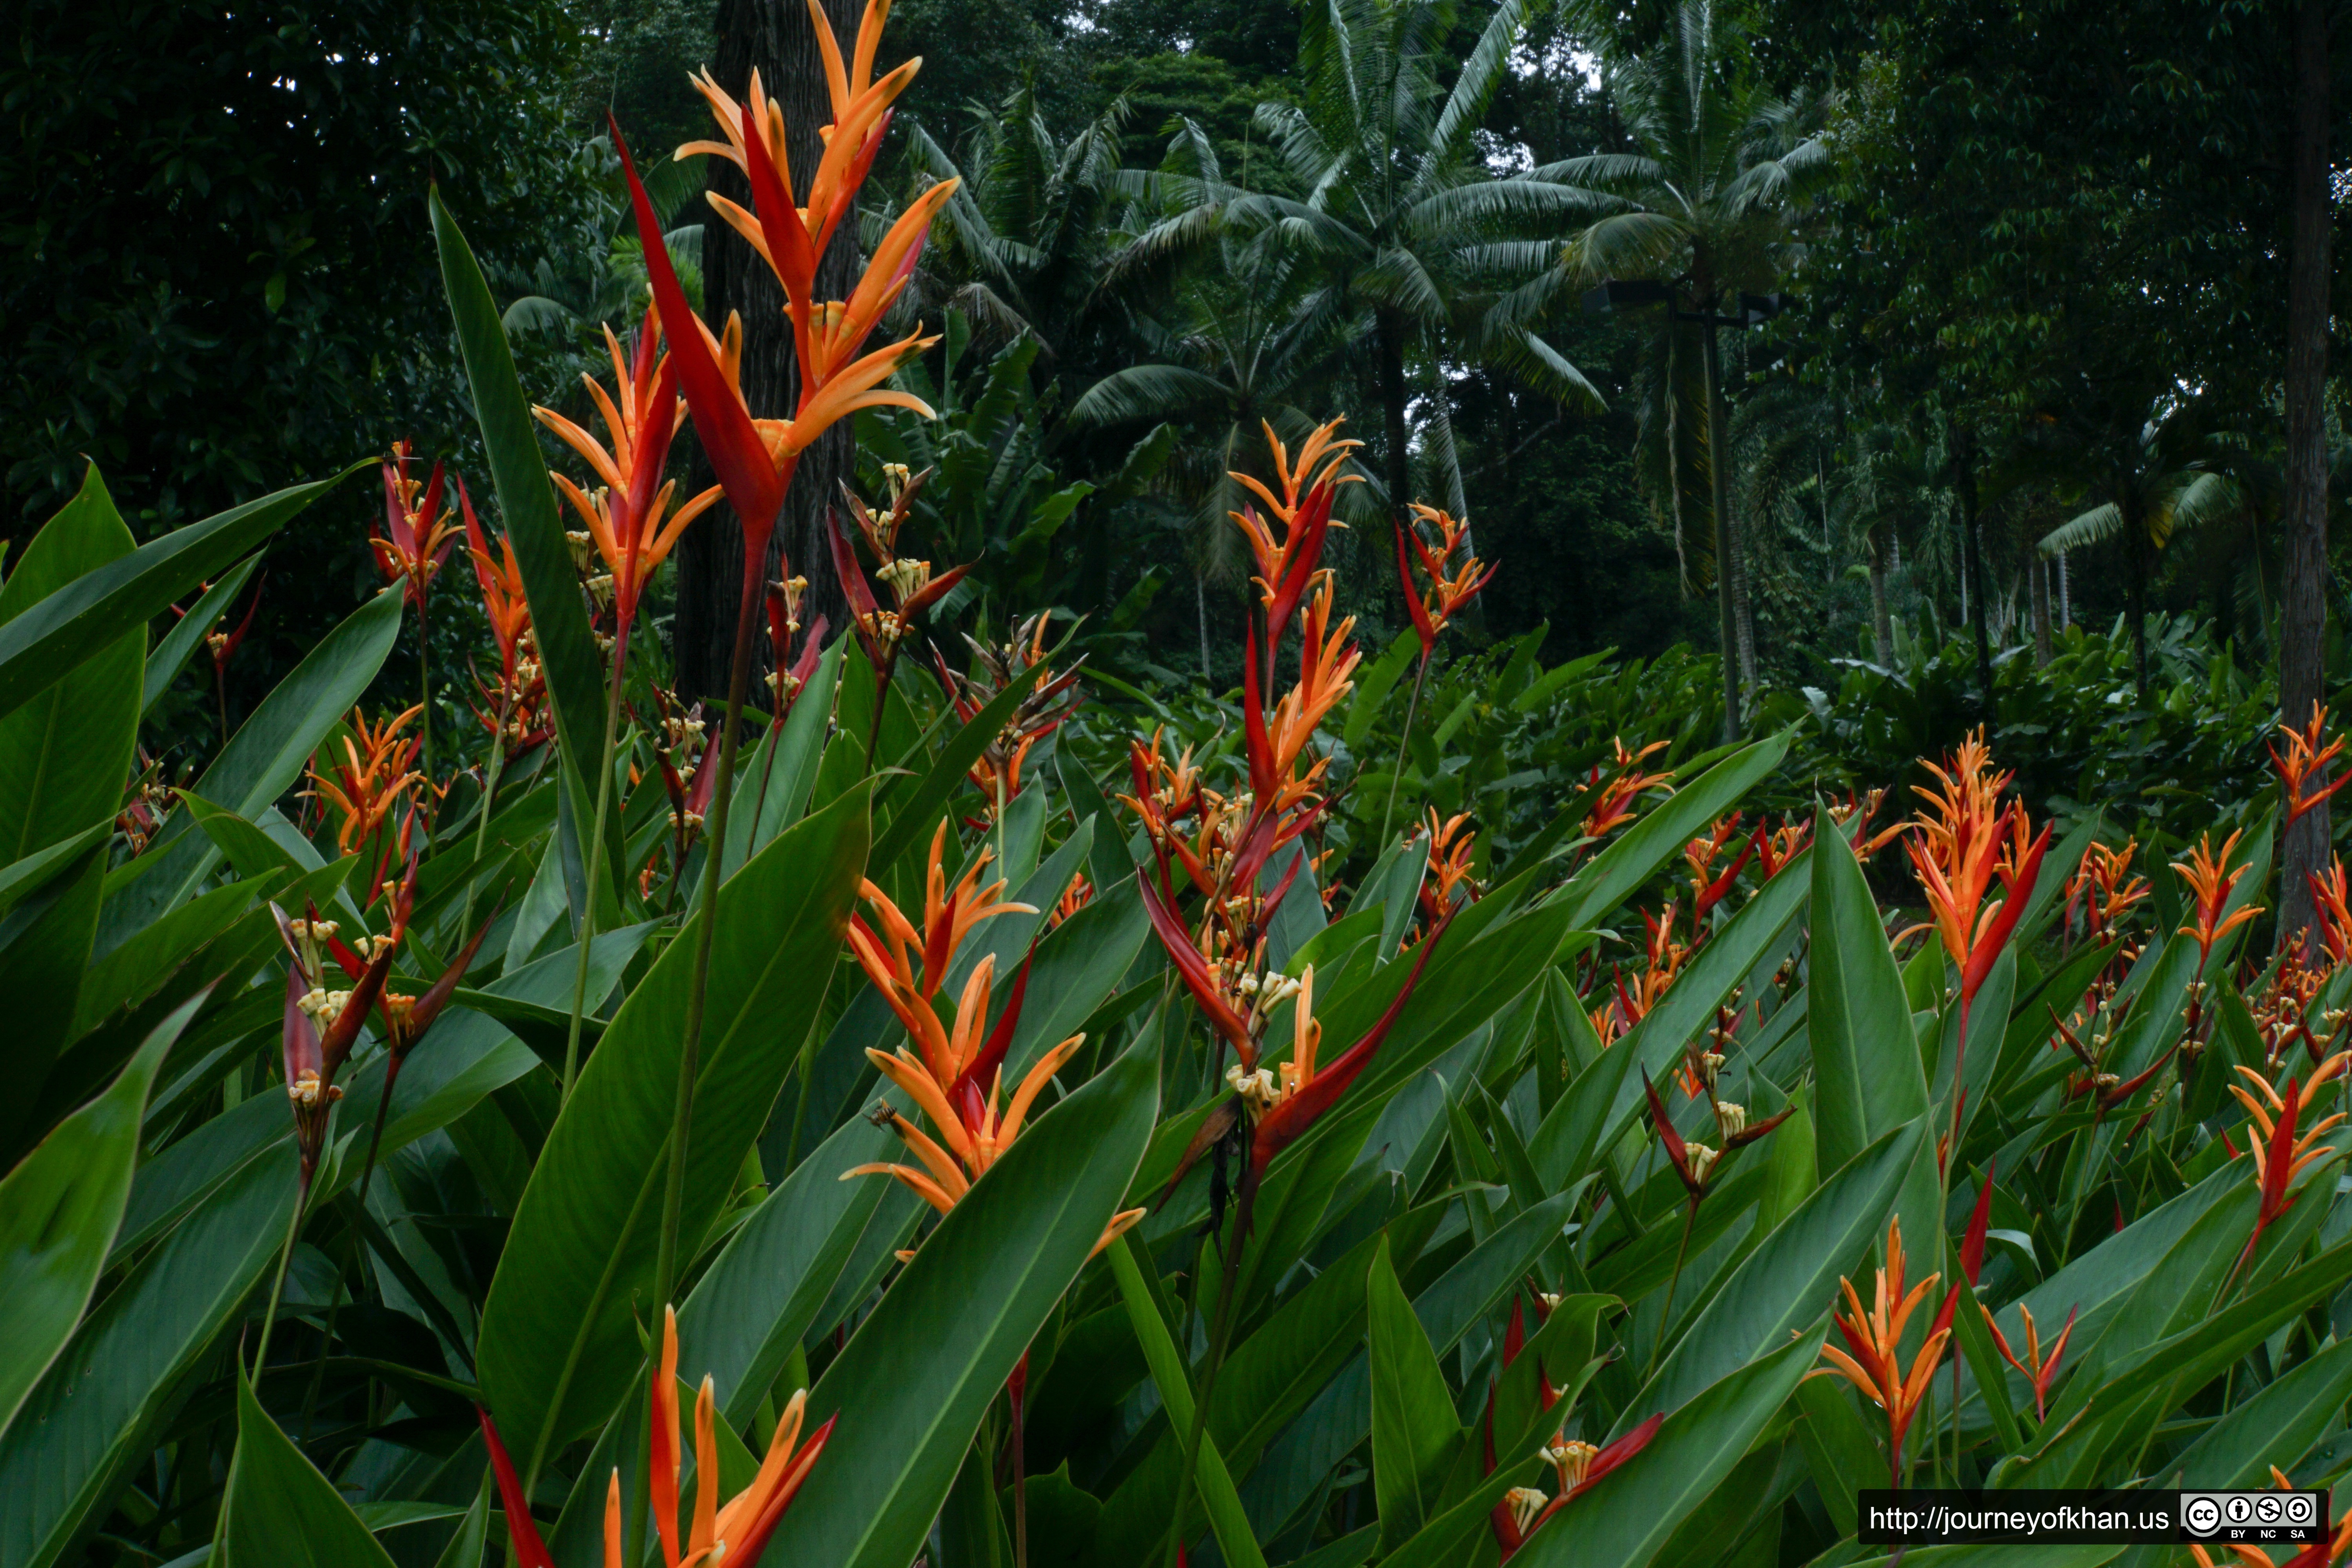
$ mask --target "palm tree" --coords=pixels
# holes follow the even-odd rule
[[[2114,538],[2125,555],[2128,615],[2134,636],[2137,689],[2144,699],[2149,685],[2146,634],[2147,590],[2157,559],[2179,531],[2226,520],[2243,510],[2246,491],[2222,469],[2230,458],[2226,443],[2207,428],[2200,405],[2165,401],[2147,410],[2135,428],[2121,434],[2095,424],[2059,420],[2045,438],[2073,460],[2076,479],[2086,479],[2107,499],[2053,529],[2038,542],[2045,557]]]
[[[1096,382],[1073,405],[1065,422],[1073,434],[1181,422],[1202,433],[1171,464],[1174,482],[1191,502],[1191,533],[1204,677],[1210,662],[1206,584],[1236,575],[1240,563],[1238,536],[1224,520],[1247,496],[1230,473],[1263,463],[1262,422],[1294,446],[1319,422],[1306,409],[1307,393],[1325,385],[1346,346],[1347,322],[1335,310],[1329,291],[1313,288],[1300,259],[1265,243],[1223,232],[1213,237],[1221,265],[1179,298],[1174,323],[1139,313],[1129,322],[1151,359],[1121,368]],[[1202,181],[1214,183],[1214,158],[1202,137],[1192,151],[1206,160]],[[1351,485],[1340,492],[1347,503],[1357,503]]]
[[[1299,196],[1235,189],[1219,203],[1223,225],[1268,238],[1311,268],[1317,291],[1310,314],[1347,322],[1365,357],[1381,419],[1381,476],[1389,507],[1400,513],[1412,494],[1408,458],[1415,368],[1469,358],[1497,366],[1568,404],[1598,408],[1601,399],[1588,381],[1505,303],[1511,287],[1542,274],[1549,257],[1527,240],[1572,209],[1572,195],[1529,175],[1496,175],[1475,137],[1508,65],[1524,22],[1524,0],[1504,0],[1445,87],[1454,6],[1444,0],[1322,0],[1302,17],[1299,101],[1261,103],[1255,116]],[[1448,468],[1450,432],[1436,427],[1433,456]]]
[[[1823,143],[1803,132],[1817,105],[1773,96],[1745,73],[1738,25],[1719,16],[1713,0],[1679,0],[1658,47],[1636,58],[1605,60],[1605,79],[1632,150],[1591,154],[1540,167],[1528,177],[1560,187],[1591,220],[1560,252],[1558,282],[1577,289],[1608,279],[1666,280],[1679,302],[1660,322],[1677,374],[1698,374],[1704,432],[1689,432],[1682,450],[1703,445],[1709,479],[1705,500],[1682,487],[1688,463],[1670,460],[1677,514],[1687,525],[1703,508],[1710,516],[1725,665],[1727,738],[1738,736],[1742,680],[1754,681],[1753,633],[1731,508],[1728,422],[1717,329],[1743,292],[1770,293],[1799,254],[1791,221],[1830,163]],[[1696,319],[1696,366],[1683,343]]]

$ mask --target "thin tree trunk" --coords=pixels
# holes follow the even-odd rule
[[[1735,550],[1728,498],[1728,471],[1723,457],[1728,440],[1721,389],[1721,371],[1716,329],[1708,322],[1701,327],[1705,390],[1708,416],[1707,446],[1716,554],[1726,709],[1724,734],[1727,743],[1739,740],[1742,732],[1743,665],[1752,661],[1752,653],[1744,647],[1745,586]],[[1703,294],[1698,304],[1701,315],[1712,315],[1713,300]]]
[[[1404,374],[1405,322],[1399,313],[1385,309],[1376,311],[1379,392],[1383,413],[1384,480],[1394,517],[1402,527],[1409,521],[1412,497],[1409,464],[1409,435],[1407,426],[1407,398]]]
[[[1205,601],[1205,579],[1203,574],[1196,570],[1196,607],[1200,644],[1202,678],[1205,689],[1210,680],[1210,647],[1209,624]]]
[[[2324,405],[2329,329],[2331,217],[2328,132],[2330,70],[2327,8],[2323,0],[2303,0],[2296,11],[2294,35],[2295,97],[2291,160],[2292,236],[2288,286],[2288,338],[2285,382],[2285,561],[2280,660],[2281,713],[2289,723],[2303,725],[2325,699],[2327,459]],[[2330,808],[2325,801],[2294,824],[2285,836],[2278,939],[2282,947],[2304,935],[2314,917],[2306,875],[2317,875],[2326,866],[2331,835]]]
[[[815,30],[802,0],[719,0],[712,72],[721,87],[743,100],[755,67],[768,93],[782,107],[795,193],[803,192],[823,154],[818,128],[833,118]],[[765,262],[703,203],[696,202],[677,221],[702,223],[706,320],[720,331],[730,310],[740,313],[743,324],[742,387],[752,413],[759,417],[789,417],[796,405],[799,378],[780,285]],[[721,507],[686,531],[678,545],[678,595],[673,634],[676,677],[683,696],[717,699],[727,689],[740,588],[743,539],[730,510]],[[772,577],[784,575],[783,563],[810,579],[807,621],[821,614],[836,628],[845,625],[847,612],[819,530],[852,469],[854,448],[846,421],[825,435],[803,456],[764,570]],[[860,268],[855,222],[843,223],[815,275],[822,297],[845,298]],[[749,182],[731,163],[704,159],[711,189],[750,207]],[[845,56],[863,9],[854,0],[823,0]],[[714,482],[708,461],[696,448],[692,489]]]
[[[2147,637],[2147,591],[2150,574],[2144,525],[2134,508],[2126,507],[2123,513],[2124,547],[2128,558],[2128,608],[2134,642],[2137,700],[2144,707],[2150,689]]]
[[[1961,517],[1963,539],[1963,563],[1967,595],[1974,599],[1972,621],[1983,715],[1990,719],[1993,705],[1993,682],[1989,634],[1990,596],[1983,571],[1972,435],[1963,429],[1954,446],[1955,489]]]
[[[2058,601],[2057,605],[2058,625],[2061,629],[2072,626],[2069,552],[2061,551],[2056,560],[2057,589]]]
[[[1873,527],[1868,537],[1868,570],[1872,608],[1872,626],[1874,657],[1882,667],[1891,666],[1893,658],[1891,622],[1888,600],[1888,583],[1889,568],[1886,551],[1881,545],[1882,524]]]
[[[2051,618],[2052,611],[2049,579],[2050,563],[2037,554],[2029,563],[2029,595],[2035,662],[2038,667],[2047,667],[2053,658]]]

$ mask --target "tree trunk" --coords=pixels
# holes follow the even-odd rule
[[[817,168],[823,150],[817,129],[833,118],[818,42],[805,5],[795,0],[719,0],[712,70],[718,83],[742,101],[754,68],[786,117],[788,153],[797,195]],[[798,374],[780,284],[764,261],[717,215],[696,203],[678,220],[703,222],[704,314],[717,331],[732,310],[743,320],[742,389],[755,416],[788,417],[798,405]],[[718,699],[726,689],[740,586],[743,536],[730,509],[722,506],[688,529],[678,543],[677,607],[673,626],[675,675],[682,695]],[[837,634],[845,627],[846,609],[820,528],[854,468],[850,426],[844,421],[803,454],[764,567],[768,576],[804,574],[811,582],[804,620],[822,614]],[[825,299],[843,298],[855,283],[860,262],[853,221],[842,224],[816,270],[818,292]],[[711,189],[750,207],[749,182],[731,163],[706,158]],[[824,0],[846,55],[862,9],[851,0]],[[715,479],[698,446],[693,462],[694,489]]]
[[[2327,368],[2332,269],[2328,130],[2330,70],[2327,8],[2323,0],[2303,0],[2296,11],[2294,37],[2294,112],[2290,163],[2292,227],[2288,286],[2288,338],[2285,380],[2285,561],[2280,660],[2281,714],[2289,724],[2305,724],[2325,698],[2327,458],[2324,395]],[[2293,825],[2285,837],[2278,937],[2282,947],[2303,934],[2314,918],[2306,875],[2317,875],[2327,864],[2331,830],[2329,805],[2325,801]]]
[[[1888,601],[1888,583],[1889,568],[1886,551],[1882,547],[1881,539],[1884,524],[1874,526],[1868,536],[1868,571],[1872,609],[1872,629],[1875,659],[1881,667],[1891,667],[1893,657],[1891,621]]]
[[[2150,573],[2145,526],[2136,508],[2125,506],[2122,515],[2125,549],[2128,558],[2127,607],[2134,642],[2137,692],[2138,702],[2144,707],[2149,694],[2149,675],[2147,637],[2147,592]]]
[[[1721,372],[1716,330],[1711,323],[1702,326],[1702,357],[1708,422],[1707,438],[1726,707],[1724,735],[1727,743],[1739,740],[1742,732],[1742,627],[1746,607],[1745,588],[1735,552],[1728,500],[1728,467],[1722,459],[1727,440],[1721,390]],[[1712,315],[1713,300],[1703,295],[1698,303],[1701,313]]]
[[[1969,596],[1973,600],[1972,622],[1983,716],[1990,721],[1993,708],[1993,678],[1990,652],[1988,585],[1983,572],[1972,436],[1962,429],[1954,445],[1954,479],[1963,531],[1963,567]]]
[[[1384,309],[1376,311],[1379,391],[1383,418],[1384,475],[1392,512],[1400,527],[1409,523],[1412,496],[1409,465],[1409,441],[1404,362],[1406,326],[1402,314]]]
[[[2053,657],[2051,597],[2049,580],[2051,563],[2036,554],[2029,562],[2029,596],[2035,663],[2039,667],[2048,667]]]
[[[2061,629],[2072,626],[2069,552],[2062,550],[2056,560],[2057,591],[2057,622]]]

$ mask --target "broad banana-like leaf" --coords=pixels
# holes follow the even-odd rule
[[[779,1530],[770,1552],[778,1562],[839,1563],[844,1568],[901,1568],[919,1552],[982,1416],[1094,1247],[1137,1170],[1158,1110],[1157,1054],[1132,1048],[1028,1128],[933,1231],[811,1392],[811,1419],[840,1419],[824,1456]]]
[[[229,1568],[394,1568],[391,1558],[329,1479],[318,1470],[261,1407],[242,1369],[236,1374],[237,1441],[227,1480],[226,1496],[225,1563]]]
[[[156,1073],[198,1003],[191,1000],[156,1028],[109,1091],[55,1129],[25,1162],[0,1181],[0,1321],[8,1326],[0,1342],[0,1436],[67,1341],[87,1307],[122,1215],[140,1145],[142,1119]]]

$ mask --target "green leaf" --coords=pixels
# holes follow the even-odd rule
[[[481,1384],[505,1429],[516,1436],[533,1469],[563,1444],[599,1428],[624,1395],[642,1359],[635,1323],[656,1320],[661,1306],[645,1300],[656,1261],[659,1209],[697,926],[689,921],[625,1000],[600,1039],[531,1173],[482,1313]],[[866,856],[866,799],[860,791],[783,835],[719,888],[679,1245],[684,1258],[698,1254],[766,1119],[800,1045],[817,1017]]]
[[[1096,1244],[1142,1157],[1158,1110],[1158,1056],[1147,1047],[1130,1050],[1028,1128],[940,1223],[811,1393],[811,1418],[840,1420],[810,1486],[786,1515],[770,1552],[777,1562],[837,1564],[841,1568],[901,1568],[917,1553],[984,1414]]]
[[[225,1331],[278,1253],[296,1198],[297,1170],[291,1149],[248,1163],[135,1266],[94,1310],[35,1389],[0,1443],[0,1555],[14,1568],[46,1568],[68,1560],[110,1510],[119,1489],[146,1458],[192,1374],[212,1358]]]
[[[165,535],[74,581],[0,627],[0,716],[7,715],[121,638],[129,627],[142,628],[181,595],[253,550],[303,508],[333,487],[356,468],[321,481],[286,489]],[[93,466],[84,489],[104,495]]]
[[[141,712],[142,718],[172,686],[205,634],[223,619],[259,563],[257,557],[240,562],[205,590],[194,607],[179,618],[146,656]]]
[[[297,780],[312,753],[371,685],[393,647],[401,625],[403,601],[397,588],[387,588],[351,615],[318,643],[253,711],[188,792],[249,821],[257,821]],[[219,861],[219,851],[205,835],[189,832],[196,818],[190,811],[174,811],[144,853],[109,878],[107,906],[98,949],[101,954],[193,894]]]
[[[2268,1486],[2271,1465],[2292,1471],[2295,1461],[2320,1438],[2336,1429],[2347,1397],[2352,1397],[2352,1342],[2339,1341],[2300,1363],[2225,1413],[2175,1459],[2164,1464],[2158,1484],[2169,1488],[2253,1489]]]
[[[164,1058],[199,1003],[186,1003],[152,1033],[109,1091],[62,1123],[0,1184],[0,1320],[9,1330],[0,1347],[0,1434],[5,1434],[18,1408],[65,1343],[87,1307],[125,1208],[149,1094]]]
[[[127,622],[113,640],[0,721],[0,858],[12,862],[114,816],[130,767],[137,729],[145,641],[144,626]],[[80,492],[37,533],[0,587],[0,626],[13,622],[48,596],[132,553],[135,541],[117,513],[93,466]]]
[[[527,397],[520,383],[509,342],[485,278],[457,224],[435,188],[427,197],[440,266],[500,512],[522,578],[536,647],[543,665],[572,801],[593,803],[592,759],[601,755],[606,700],[606,661],[593,640],[575,569]],[[623,868],[618,858],[608,860],[616,879]]]
[[[107,842],[114,829],[110,820],[95,824],[83,832],[0,868],[0,912],[5,912],[21,898],[44,885],[58,873],[58,868],[90,848]]]
[[[895,1133],[860,1120],[847,1123],[804,1160],[741,1226],[679,1310],[680,1362],[713,1376],[719,1410],[730,1426],[746,1426],[820,1309],[890,1185],[879,1179],[842,1180],[842,1173],[859,1165],[895,1159],[900,1147]]]
[[[14,1164],[47,1128],[37,1117],[43,1094],[68,1042],[100,918],[105,852],[102,847],[86,850],[0,921],[0,993],[12,998],[5,1052],[0,1052],[0,1163]]]
[[[738,867],[800,819],[807,808],[826,735],[847,638],[826,649],[779,732],[773,726],[741,767],[730,816],[727,865]]]
[[[262,1409],[241,1369],[236,1375],[237,1443],[226,1485],[225,1568],[393,1568],[392,1560],[335,1488],[294,1445]]]
[[[1185,1366],[1142,1271],[1148,1265],[1131,1234],[1112,1244],[1108,1256],[1125,1306],[1168,1416],[1168,1431],[1178,1443],[1188,1442],[1198,1407]],[[1213,1432],[1202,1432],[1194,1473],[1204,1508],[1224,1560],[1247,1567],[1263,1568],[1264,1560]]]
[[[1579,1568],[1638,1568],[1648,1562],[1692,1510],[1707,1498],[1778,1412],[1819,1355],[1823,1332],[1816,1331],[1733,1373],[1671,1414],[1645,1447],[1532,1534],[1513,1560],[1526,1568],[1549,1568],[1573,1563]]]
[[[1790,746],[1793,731],[1786,731],[1738,750],[1650,811],[1588,863],[1563,889],[1559,898],[1569,907],[1570,926],[1590,926],[1615,911],[1632,893],[1676,856],[1690,838],[1702,833],[1777,766]]]
[[[1894,1129],[1917,1121],[1928,1109],[1927,1090],[1903,981],[1858,862],[1841,829],[1817,834],[1812,857],[1808,1021],[1819,1088],[1815,1109],[1818,1167],[1824,1175],[1847,1164],[1866,1147]]]
[[[1818,1323],[1837,1295],[1839,1278],[1859,1276],[1874,1245],[1880,1241],[1906,1174],[1925,1150],[1924,1118],[1885,1134],[1829,1178],[1722,1280],[1648,1384],[1632,1400],[1615,1430],[1620,1433],[1655,1411],[1673,1411],[1745,1363],[1788,1343],[1792,1334]]]
[[[1374,1257],[1368,1285],[1367,1340],[1371,1385],[1371,1445],[1375,1488],[1383,1541],[1394,1546],[1417,1532],[1434,1509],[1438,1491],[1462,1437],[1452,1397],[1430,1342],[1402,1290],[1383,1245]]]

